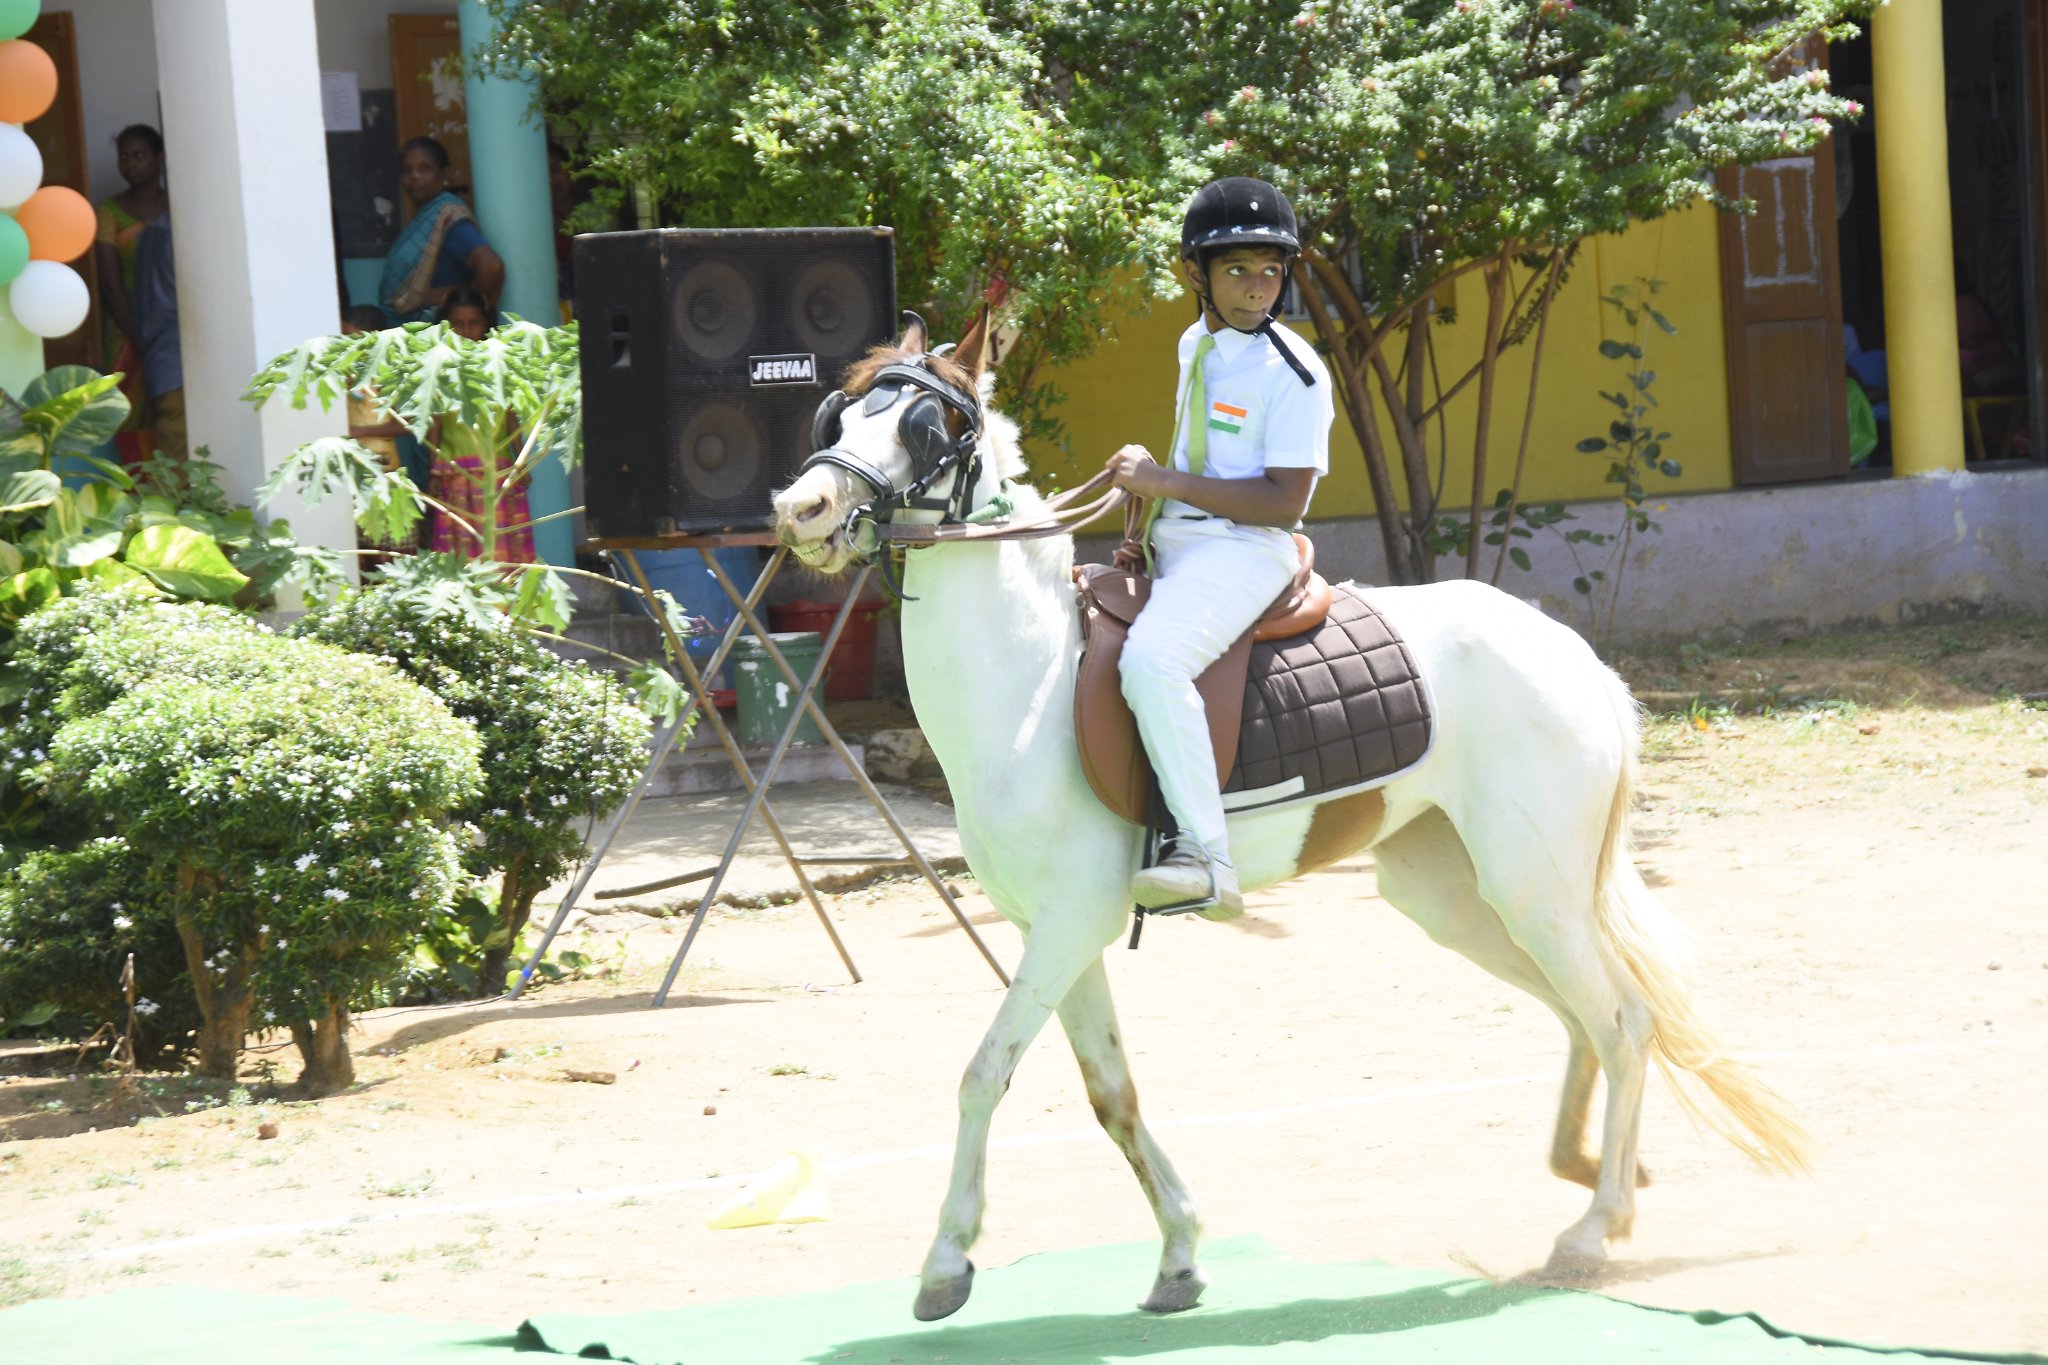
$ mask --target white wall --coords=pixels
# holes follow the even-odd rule
[[[77,33],[80,91],[91,198],[95,203],[125,188],[116,168],[113,138],[120,129],[134,123],[146,123],[161,129],[156,53],[150,0],[60,0],[43,5],[46,13],[70,12]]]

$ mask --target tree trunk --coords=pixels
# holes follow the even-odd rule
[[[1475,435],[1465,570],[1465,578],[1478,578],[1486,500],[1485,488],[1495,384],[1507,303],[1507,287],[1512,245],[1501,250],[1497,263],[1484,271],[1488,294],[1488,313],[1483,338]]]
[[[498,910],[498,934],[493,936],[502,940],[485,950],[478,978],[478,998],[488,998],[503,993],[511,955],[523,930],[529,921],[533,902],[544,887],[530,872],[530,865],[525,858],[516,858],[503,872]]]
[[[347,1047],[346,1036],[350,1021],[345,1004],[331,1004],[326,1012],[310,1022],[295,1022],[290,1029],[304,1064],[298,1084],[310,1095],[324,1095],[343,1090],[354,1083],[355,1075],[352,1056]]]
[[[1363,322],[1362,316],[1348,306],[1347,283],[1318,255],[1304,253],[1304,267],[1297,272],[1312,324],[1329,355],[1330,367],[1337,378],[1346,413],[1363,454],[1380,527],[1388,577],[1394,583],[1410,583],[1406,538],[1369,387],[1365,379],[1366,364],[1352,355],[1346,341]],[[1328,304],[1337,304],[1345,327],[1341,333],[1328,315]]]
[[[198,1072],[207,1077],[231,1082],[236,1078],[239,1056],[254,1006],[253,975],[261,950],[261,943],[244,943],[232,949],[233,956],[224,970],[209,964],[205,941],[192,919],[181,910],[174,921],[185,956],[189,977],[202,1018],[198,1039]],[[180,866],[178,877],[181,895],[187,898],[199,889],[200,873],[186,863]]]

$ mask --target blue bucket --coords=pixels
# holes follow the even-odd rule
[[[700,670],[707,664],[724,629],[730,624],[738,612],[697,549],[645,550],[634,552],[650,586],[673,596],[686,615],[709,623],[711,632],[687,637],[684,645]],[[748,545],[714,548],[712,555],[743,595],[752,587],[761,565],[761,548]],[[648,614],[648,606],[637,589],[625,585],[619,592],[621,611]],[[622,563],[616,571],[630,584],[631,574]]]

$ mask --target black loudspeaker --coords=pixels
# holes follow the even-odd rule
[[[897,318],[892,228],[794,228],[790,229],[670,229],[583,235],[575,239],[576,314],[580,325],[588,539],[595,545],[638,543],[668,535],[767,529],[773,498],[810,454],[811,416],[846,368],[875,344],[894,339]]]

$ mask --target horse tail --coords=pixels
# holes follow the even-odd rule
[[[1603,838],[1596,883],[1596,919],[1602,940],[1628,972],[1653,1018],[1652,1054],[1689,1118],[1722,1136],[1763,1170],[1790,1175],[1810,1171],[1812,1142],[1789,1103],[1763,1083],[1749,1066],[1729,1056],[1695,1000],[1690,947],[1683,927],[1651,896],[1632,860],[1629,825],[1636,783],[1641,710],[1618,676],[1602,670],[1623,748],[1622,758]]]

